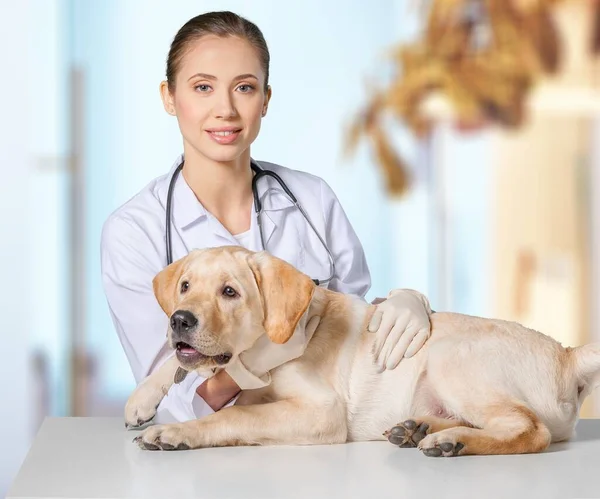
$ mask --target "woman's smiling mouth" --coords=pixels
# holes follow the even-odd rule
[[[223,128],[207,129],[206,131],[211,138],[211,139],[220,144],[230,144],[236,141],[240,134],[242,130],[241,128],[226,127],[228,128]]]

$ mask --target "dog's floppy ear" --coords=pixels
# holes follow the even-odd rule
[[[315,285],[311,279],[288,263],[265,252],[260,252],[252,255],[250,259],[250,266],[254,274],[262,299],[264,315],[264,328],[269,338],[275,343],[281,344],[287,342],[292,336],[299,321],[306,311],[311,301]]]
[[[174,262],[166,267],[153,278],[153,288],[155,296],[159,304],[166,315],[170,317],[174,310],[176,297],[176,291],[175,287],[182,273],[186,256]]]

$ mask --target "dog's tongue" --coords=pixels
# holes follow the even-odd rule
[[[180,354],[189,355],[199,353],[193,347],[188,344],[181,342],[177,344],[177,349]]]
[[[196,353],[196,350],[190,346],[182,346],[179,350],[181,353],[186,354],[192,354]]]

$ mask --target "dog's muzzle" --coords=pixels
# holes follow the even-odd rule
[[[172,341],[176,349],[176,355],[181,364],[187,366],[193,366],[212,361],[219,365],[225,365],[231,360],[232,354],[228,352],[221,353],[216,355],[207,355],[201,352],[190,344],[192,334],[196,332],[198,321],[194,314],[186,310],[178,310],[171,315],[170,324],[172,331]]]

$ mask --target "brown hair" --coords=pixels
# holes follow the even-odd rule
[[[166,68],[166,75],[168,86],[172,92],[175,88],[175,78],[184,55],[190,44],[206,35],[215,35],[219,37],[232,36],[247,40],[257,51],[265,74],[264,91],[268,88],[270,56],[269,51],[263,35],[259,28],[253,23],[242,17],[230,11],[218,11],[201,14],[187,21],[180,29],[173,40],[169,51]]]

